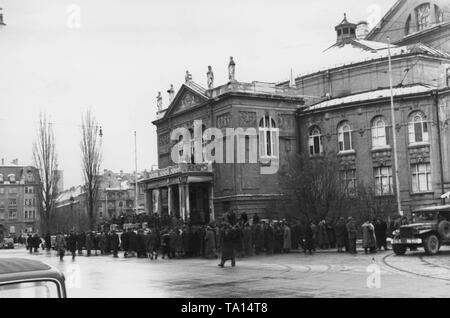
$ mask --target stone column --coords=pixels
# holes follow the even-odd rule
[[[184,222],[186,220],[185,199],[184,191],[184,187],[183,183],[178,185],[179,189],[179,209],[181,218]]]
[[[160,216],[162,213],[162,192],[160,188],[159,188],[155,191],[157,191],[157,212]]]
[[[209,205],[209,210],[210,216],[209,214],[210,222],[215,220],[214,205],[214,186],[212,182],[211,182],[208,187]]]
[[[168,212],[169,216],[171,216],[173,212],[172,209],[173,209],[172,200],[173,199],[172,192],[172,187],[170,186],[168,186]]]
[[[189,193],[189,183],[186,183],[185,187],[186,203],[186,219],[189,220],[190,216],[190,210]]]
[[[145,195],[145,206],[147,211],[151,214],[153,213],[153,190],[146,190]]]

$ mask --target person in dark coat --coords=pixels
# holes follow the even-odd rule
[[[244,226],[243,233],[244,253],[245,256],[252,256],[253,254],[253,248],[252,235],[252,231],[248,223],[247,222]]]
[[[206,230],[205,239],[205,257],[209,259],[213,258],[217,258],[217,256],[215,253],[216,248],[215,235],[213,230],[209,225]]]
[[[147,257],[145,239],[144,234],[142,230],[139,230],[137,235],[136,238],[136,245],[137,257],[140,258],[145,258]]]
[[[257,223],[254,228],[254,238],[255,250],[255,254],[258,255],[262,252],[264,245],[264,235],[263,228],[262,224]]]
[[[235,260],[235,247],[234,249],[235,242],[235,238],[234,231],[231,226],[232,225],[226,224],[224,227],[224,231],[222,236],[222,240],[221,263],[217,265],[224,268],[226,260],[231,260],[231,264],[233,267],[236,265]]]
[[[162,259],[164,259],[167,255],[167,258],[171,259],[170,252],[170,236],[169,232],[165,231],[162,235],[161,239],[162,255]]]
[[[331,222],[327,220],[326,223],[326,229],[329,241],[329,247],[331,248],[335,248],[336,246],[336,237],[335,233],[334,228],[331,223]]]
[[[281,225],[280,223],[277,223],[274,228],[274,252],[275,254],[279,254],[282,253],[283,248],[284,230]]]
[[[47,251],[50,251],[51,249],[51,236],[49,232],[47,232],[47,234],[45,236],[45,243]]]
[[[244,212],[242,212],[240,219],[244,225],[245,224],[248,222],[248,217],[246,213]]]
[[[316,225],[312,222],[306,226],[304,234],[305,241],[304,242],[304,252],[306,255],[308,251],[311,256],[312,253],[315,249],[315,235],[313,226],[315,226]]]
[[[27,249],[29,249],[29,253],[32,253],[33,251],[33,244],[34,246],[33,242],[34,240],[32,236],[33,235],[28,235],[26,243],[27,243]]]
[[[134,257],[137,250],[137,235],[134,231],[130,229],[129,232],[129,241],[128,256]]]
[[[274,235],[273,228],[271,224],[265,224],[264,227],[264,246],[266,253],[266,254],[270,255],[273,254],[274,250]]]
[[[33,246],[35,254],[37,251],[38,253],[39,246],[40,248],[41,240],[40,236],[36,233],[34,236]]]
[[[337,249],[338,253],[343,252],[343,248],[345,247],[346,235],[347,235],[346,230],[346,226],[345,221],[343,217],[340,217],[338,221],[336,223],[334,229],[336,237],[336,241]]]
[[[388,227],[386,222],[380,218],[378,218],[374,223],[376,239],[378,250],[381,251],[382,246],[386,252],[387,249],[388,251],[387,244],[387,231]]]
[[[235,255],[238,257],[242,257],[243,255],[243,233],[241,228],[236,224],[233,229],[235,237],[234,242],[235,240]]]
[[[252,224],[255,225],[259,223],[260,219],[257,213],[254,213],[252,220]]]
[[[169,254],[170,258],[175,258],[177,255],[176,245],[177,243],[177,234],[175,229],[173,229],[169,231]]]
[[[353,218],[351,217],[349,217],[346,226],[348,235],[349,249],[348,251],[352,254],[357,254],[356,245],[357,235],[357,231],[356,224]]]
[[[118,257],[118,252],[120,244],[120,240],[118,234],[114,231],[113,230],[110,236],[111,248],[111,249],[113,253],[113,257],[116,258]]]
[[[68,237],[66,241],[67,245],[67,249],[71,252],[72,256],[72,260],[75,260],[77,244],[77,237],[75,233],[73,232],[71,232]]]
[[[93,248],[96,256],[98,255],[97,251],[98,251],[100,243],[100,235],[97,233],[93,233]]]
[[[77,235],[77,243],[78,255],[82,255],[83,253],[83,249],[85,246],[85,244],[86,236],[84,232],[82,232]]]
[[[190,243],[189,241],[190,237],[189,231],[190,232],[188,227],[184,227],[181,236],[183,253],[184,257],[190,257],[190,253],[189,249]]]
[[[88,232],[86,236],[86,244],[87,256],[89,256],[91,255],[91,251],[93,248],[93,236],[92,232]]]
[[[124,257],[125,259],[128,255],[129,247],[129,243],[130,235],[128,230],[123,233],[122,234],[120,239],[121,239],[122,250],[124,251]]]

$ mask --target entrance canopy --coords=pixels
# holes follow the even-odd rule
[[[147,210],[152,213],[165,214],[181,218],[184,221],[190,221],[194,223],[205,223],[214,220],[214,214],[213,197],[214,193],[212,164],[208,163],[200,164],[194,164],[180,163],[179,165],[168,167],[151,172],[148,178],[140,181],[140,188],[145,191],[146,205]]]

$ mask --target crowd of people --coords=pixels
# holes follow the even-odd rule
[[[121,232],[114,230],[98,232],[77,233],[73,232],[67,234],[57,233],[53,243],[49,233],[44,238],[43,248],[50,250],[53,246],[62,261],[67,250],[71,255],[73,259],[85,251],[87,256],[96,255],[111,255],[118,258],[119,251],[123,251],[124,257],[133,257],[155,259],[159,257],[171,259],[176,258],[202,257],[210,259],[221,257],[220,266],[224,266],[228,259],[234,267],[236,257],[247,257],[264,253],[269,255],[273,254],[288,253],[294,250],[302,249],[305,254],[311,254],[318,249],[335,249],[340,253],[345,252],[356,254],[356,239],[362,237],[362,245],[366,253],[374,253],[378,250],[388,250],[387,241],[388,234],[401,225],[407,223],[405,217],[389,224],[384,219],[367,220],[359,227],[353,218],[337,218],[335,222],[327,220],[313,221],[305,225],[298,221],[294,222],[261,220],[256,213],[250,221],[246,214],[242,213],[239,218],[234,211],[230,211],[219,222],[213,222],[208,225],[194,225],[183,223],[174,217],[162,220],[157,216],[148,219],[146,228],[137,229],[129,228]],[[36,252],[42,240],[35,234],[27,238],[26,243],[30,253]]]

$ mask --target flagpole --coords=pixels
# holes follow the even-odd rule
[[[138,186],[137,169],[137,140],[136,131],[134,131],[135,147],[135,213],[138,214]]]
[[[400,216],[403,216],[403,212],[401,208],[400,188],[398,172],[397,144],[396,135],[396,122],[395,117],[394,100],[393,87],[392,68],[391,53],[391,49],[390,36],[387,37],[388,43],[388,53],[389,69],[389,73],[391,105],[391,120],[392,124],[393,146],[394,167],[395,179],[396,190],[397,206],[397,211]]]

